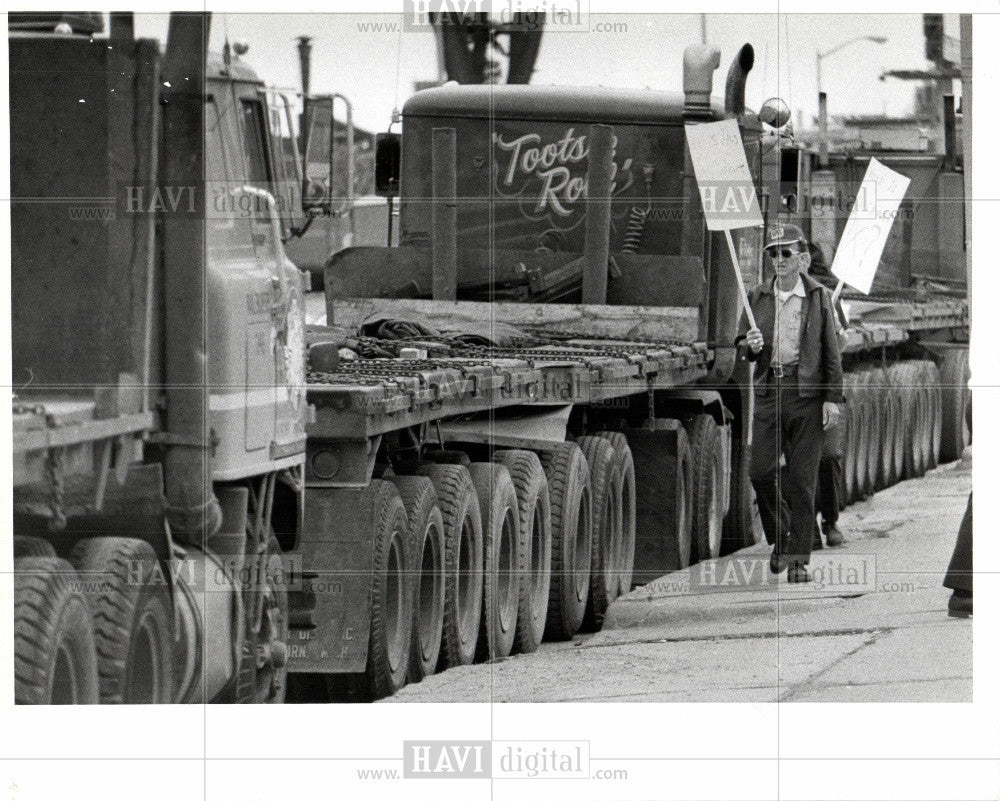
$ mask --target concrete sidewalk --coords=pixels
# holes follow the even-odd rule
[[[972,621],[947,618],[948,591],[941,584],[971,487],[971,453],[963,461],[931,471],[924,478],[901,483],[843,512],[840,523],[849,541],[844,547],[815,552],[810,567],[816,581],[795,586],[767,571],[768,548],[764,544],[666,576],[614,602],[601,633],[569,643],[546,645],[536,654],[447,671],[401,691],[394,701],[878,701],[972,701]]]

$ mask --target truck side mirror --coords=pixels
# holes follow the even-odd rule
[[[399,195],[400,172],[401,137],[399,133],[377,133],[375,144],[375,194],[382,197],[395,197]]]
[[[303,157],[303,180],[302,201],[303,209],[328,214],[332,213],[334,184],[334,162],[333,157],[334,137],[333,98],[329,96],[305,98],[300,127]]]

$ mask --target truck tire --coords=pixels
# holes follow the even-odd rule
[[[861,417],[858,407],[856,388],[857,374],[852,372],[844,374],[845,412],[846,432],[843,465],[845,506],[853,503],[858,496],[856,476],[858,448],[858,435],[861,422]]]
[[[906,474],[906,415],[903,403],[903,396],[898,386],[894,386],[892,396],[892,403],[895,414],[895,429],[892,436],[892,483],[896,484],[901,481]]]
[[[923,362],[913,362],[914,382],[917,388],[919,411],[919,425],[915,445],[916,452],[919,458],[919,465],[920,475],[924,475],[930,466],[930,439],[932,434],[930,420],[930,396],[927,384],[928,379],[925,371]]]
[[[874,494],[879,488],[878,484],[884,443],[884,429],[883,398],[880,392],[880,382],[874,371],[868,371],[865,376],[864,392],[869,410],[869,430],[867,448],[866,487],[869,495]]]
[[[607,439],[597,436],[583,436],[576,440],[587,461],[591,488],[593,534],[592,539],[589,593],[582,628],[588,631],[597,631],[601,627],[607,608],[617,595],[618,586],[613,574],[612,549],[616,534],[615,528],[620,525],[621,502],[617,498],[617,483],[613,480],[612,465],[614,458],[614,449]]]
[[[637,525],[636,500],[636,485],[634,459],[626,436],[620,432],[603,431],[596,434],[610,442],[615,451],[615,457],[612,463],[612,469],[620,484],[619,495],[622,506],[622,522],[613,551],[615,569],[618,579],[618,589],[616,597],[631,591],[632,578],[634,570],[636,529]]]
[[[546,624],[544,635],[547,640],[568,640],[574,636],[582,624],[589,593],[592,539],[592,509],[589,472],[586,458],[577,443],[568,442],[559,444],[556,450],[544,453],[539,457],[549,485],[551,511],[552,539],[551,579]]]
[[[870,373],[869,387],[878,415],[878,461],[876,465],[874,486],[876,491],[890,486],[892,482],[894,436],[895,432],[895,409],[892,398],[892,387],[887,368],[874,368]]]
[[[152,547],[146,541],[125,537],[95,537],[79,541],[72,550],[70,560],[76,570],[96,586],[87,594],[93,616],[97,651],[101,704],[137,704],[170,703],[174,694],[173,613],[166,581]]]
[[[928,362],[928,384],[930,392],[931,402],[931,458],[930,467],[937,467],[941,462],[940,457],[942,430],[942,395],[940,375],[937,365],[932,362]]]
[[[868,461],[868,446],[870,437],[871,421],[871,408],[867,401],[864,385],[864,373],[857,373],[853,390],[853,402],[856,426],[854,441],[854,501],[863,500],[869,496],[867,485]]]
[[[918,363],[918,373],[920,381],[920,389],[924,410],[924,416],[921,428],[921,453],[923,465],[925,471],[935,468],[936,462],[933,452],[934,422],[935,411],[934,406],[934,379],[931,369],[933,363],[923,360]]]
[[[967,348],[949,348],[943,352],[939,366],[942,401],[942,428],[940,452],[940,462],[950,462],[961,458],[965,448],[971,441],[971,434],[967,420],[970,403],[968,384],[969,372]]]
[[[691,554],[691,563],[719,557],[722,540],[722,504],[720,493],[723,484],[722,475],[722,466],[719,462],[720,451],[718,444],[722,432],[711,415],[701,414],[696,416],[688,427],[689,440],[692,457],[693,496],[691,534],[692,543]]]
[[[71,565],[63,559],[49,556],[27,556],[16,559],[14,567],[14,637],[15,701],[19,704],[97,704],[99,700],[97,657],[92,616],[85,595],[74,586],[79,580]]]
[[[408,578],[411,568],[408,544],[409,529],[405,508],[399,493],[390,481],[372,480],[367,491],[373,495],[373,560],[369,641],[365,680],[368,696],[374,699],[389,697],[405,685],[409,666],[413,617],[411,583]]]
[[[547,481],[537,454],[526,450],[504,450],[494,453],[494,460],[508,468],[515,489],[519,511],[518,528],[526,542],[524,569],[521,573],[516,630],[513,653],[530,653],[536,651],[544,635],[551,579],[551,510]]]
[[[907,479],[920,477],[925,473],[924,468],[921,445],[922,439],[922,429],[925,414],[920,382],[920,378],[916,365],[912,362],[906,362],[903,367],[903,378],[905,389],[905,402],[908,420],[905,456],[905,471]]]
[[[865,410],[865,427],[859,455],[863,453],[865,461],[861,466],[863,471],[863,490],[865,499],[874,495],[880,459],[881,444],[880,439],[880,413],[870,385],[871,375],[869,371],[865,371],[863,375],[863,383],[861,387],[861,395]]]
[[[436,491],[444,525],[445,545],[445,586],[442,642],[438,669],[471,664],[475,658],[482,608],[483,586],[483,538],[481,513],[478,500],[468,469],[461,465],[445,465],[431,464],[418,467],[418,473],[431,479]]]
[[[14,559],[32,556],[47,557],[55,557],[57,556],[54,546],[48,541],[40,537],[21,535],[14,535]]]
[[[434,673],[440,654],[443,624],[444,596],[445,546],[443,521],[433,484],[429,478],[422,476],[397,476],[391,479],[403,502],[407,517],[413,565],[413,618],[408,678],[409,682],[417,682]]]
[[[845,395],[848,399],[844,406],[842,418],[843,429],[843,453],[841,459],[841,485],[842,491],[841,496],[842,506],[845,507],[851,503],[853,498],[853,470],[854,448],[853,440],[856,424],[854,417],[854,412],[847,391],[845,376]]]
[[[495,463],[473,463],[468,468],[477,494],[481,512],[484,544],[484,585],[482,613],[477,654],[477,660],[492,660],[507,657],[511,653],[516,629],[519,595],[519,576],[523,575],[527,564],[527,538],[521,536],[518,523],[519,513],[517,496],[509,472],[503,465]]]

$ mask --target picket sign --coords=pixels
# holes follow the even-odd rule
[[[751,328],[757,327],[749,302],[731,232],[733,228],[762,227],[764,223],[736,119],[685,126],[685,132],[708,230],[724,232],[744,307]]]
[[[846,283],[865,294],[869,294],[890,231],[910,182],[909,178],[890,169],[876,159],[871,158],[837,248],[830,271],[840,279],[833,298],[838,299]]]

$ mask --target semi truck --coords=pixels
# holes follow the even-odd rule
[[[706,230],[684,140],[684,126],[735,117],[766,214],[764,145],[775,107],[753,115],[742,104],[753,49],[742,48],[728,74],[724,103],[711,99],[717,49],[688,49],[683,94],[537,87],[448,87],[417,94],[404,107],[402,140],[383,139],[382,186],[400,195],[400,245],[338,252],[325,267],[326,325],[305,326],[302,275],[285,256],[283,241],[302,228],[302,216],[334,202],[308,171],[332,169],[332,159],[281,150],[296,139],[271,130],[260,79],[232,52],[206,58],[207,16],[173,14],[165,57],[154,43],[133,40],[127,16],[112,15],[109,40],[28,30],[11,36],[12,226],[14,445],[15,698],[23,703],[265,702],[377,698],[447,667],[535,651],[542,641],[597,629],[614,598],[670,570],[753,543],[753,500],[748,473],[752,368],[734,342],[741,301],[725,242]],[[849,332],[851,436],[867,443],[895,407],[892,459],[865,444],[864,488],[919,474],[940,456],[938,425],[949,391],[922,340],[968,341],[965,303],[915,300],[878,306],[895,319],[856,323]],[[734,232],[742,276],[753,284],[764,272],[759,228]],[[118,213],[102,217],[66,207],[103,201]],[[332,115],[331,103],[309,104],[309,115]]]
[[[417,93],[404,106],[401,139],[384,138],[375,168],[385,192],[399,191],[400,245],[394,248],[349,248],[331,257],[325,272],[328,331],[313,334],[359,343],[361,358],[310,374],[309,394],[320,415],[310,430],[309,447],[318,447],[339,416],[323,408],[366,407],[345,399],[336,385],[374,358],[417,356],[414,371],[448,366],[442,359],[504,357],[544,371],[533,398],[514,391],[513,409],[470,409],[411,438],[416,460],[396,464],[386,421],[368,431],[384,437],[367,449],[377,470],[441,472],[440,461],[475,471],[487,460],[505,462],[514,450],[538,453],[555,500],[549,499],[552,536],[549,613],[563,614],[548,633],[557,638],[573,634],[564,613],[573,606],[586,534],[567,530],[562,473],[551,466],[559,454],[583,452],[591,477],[590,585],[581,625],[590,627],[616,595],[664,573],[754,542],[752,495],[747,477],[751,403],[748,367],[734,342],[741,305],[725,240],[706,230],[684,136],[685,125],[736,118],[767,221],[790,219],[782,197],[790,178],[772,152],[783,142],[781,104],[767,103],[759,115],[746,112],[742,92],[754,57],[748,45],[739,52],[727,75],[724,102],[711,102],[711,76],[719,55],[713,48],[691,48],[685,55],[685,94],[523,86],[449,86]],[[846,333],[845,497],[848,502],[959,456],[966,442],[968,306],[960,293],[921,293],[908,285],[869,300],[848,292],[852,321]],[[614,368],[600,369],[596,357],[635,357],[650,345],[685,357],[685,370],[632,366],[595,394],[582,379],[544,377],[564,360],[582,362],[605,385]],[[754,285],[765,273],[759,228],[733,232],[744,283]],[[606,502],[594,438],[611,442],[622,485]],[[303,670],[323,668],[308,645],[301,652]],[[319,615],[308,637],[323,641],[325,631]],[[396,365],[384,391],[406,374]],[[504,593],[513,611],[516,581]],[[484,581],[494,582],[491,556]],[[961,241],[949,230],[941,242]]]
[[[12,216],[12,336],[15,617],[15,699],[25,703],[274,702],[284,698],[288,656],[287,552],[294,545],[303,511],[306,407],[302,275],[285,256],[282,241],[332,201],[314,188],[332,167],[329,143],[308,141],[301,161],[293,138],[273,130],[263,83],[227,44],[224,53],[207,57],[208,16],[195,14],[172,15],[165,55],[154,40],[135,40],[131,14],[111,14],[109,36],[98,36],[102,19],[51,14],[10,15]],[[308,104],[304,126],[330,112],[330,100]]]

